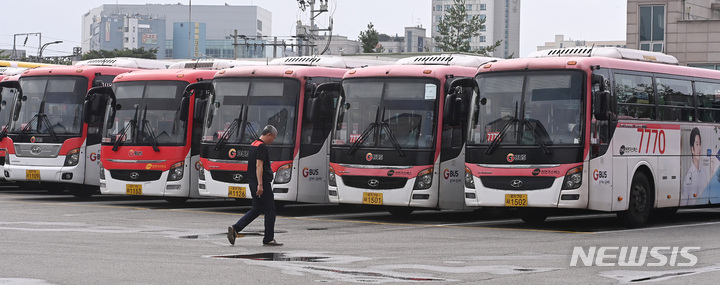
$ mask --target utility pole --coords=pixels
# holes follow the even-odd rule
[[[238,36],[237,29],[234,29],[234,35],[231,36],[234,38],[233,48],[234,46],[234,58],[232,59],[237,59],[238,57],[238,52],[237,48],[238,44],[237,39]]]
[[[13,35],[14,39],[13,42],[13,49],[11,58],[12,60],[16,60],[18,59],[17,55],[16,42],[16,37],[18,36],[22,36],[22,35],[26,36],[23,46],[27,43],[28,37],[31,35],[35,35],[39,37],[38,42],[38,47],[40,47],[42,41],[41,38],[41,33],[37,32],[39,33],[25,33],[15,34]]]

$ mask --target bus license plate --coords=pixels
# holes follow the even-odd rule
[[[383,193],[382,193],[363,192],[363,199],[362,203],[364,204],[377,205],[382,205],[383,203]]]
[[[40,180],[40,171],[38,170],[26,170],[26,180]]]
[[[505,206],[514,207],[526,207],[528,204],[527,194],[505,194]]]
[[[142,185],[138,184],[127,184],[126,187],[126,194],[129,195],[142,195]]]
[[[246,198],[246,187],[230,186],[229,185],[228,193],[228,197],[233,198]]]

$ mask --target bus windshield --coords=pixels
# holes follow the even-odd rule
[[[294,79],[278,78],[223,78],[214,80],[214,91],[209,100],[203,138],[203,142],[221,144],[225,143],[236,144],[249,144],[259,137],[263,128],[267,125],[273,125],[279,131],[273,145],[293,145],[295,136],[296,112],[300,90],[300,82]]]
[[[437,94],[440,94],[438,81],[430,78],[394,79],[377,78],[367,79],[343,79],[344,100],[338,112],[337,127],[333,136],[333,145],[340,146],[385,148],[408,149],[427,149],[432,148],[435,134],[436,119],[435,118]]]
[[[582,99],[583,73],[578,71],[524,71],[522,72],[511,72],[480,74],[476,78],[479,85],[479,95],[475,99],[468,145],[489,145],[493,147],[499,145],[538,145],[544,148],[549,145],[581,145],[582,113]]]
[[[9,113],[11,109],[12,103],[15,97],[17,90],[13,88],[5,87],[0,87],[0,100],[5,103],[0,105],[0,130],[2,130],[7,124],[9,120]]]
[[[183,89],[189,84],[184,81],[132,81],[130,82],[117,82],[113,84],[114,93],[116,98],[115,107],[109,105],[106,112],[103,136],[103,143],[115,144],[119,138],[123,145],[135,145],[180,146],[185,144],[186,137],[187,123],[181,120],[181,105]]]
[[[18,114],[18,120],[9,128],[8,133],[24,133],[62,135],[79,135],[83,128],[82,118],[84,97],[87,90],[88,81],[85,77],[67,76],[39,76],[19,78],[22,91],[22,96],[18,96],[15,100],[20,100],[21,108]]]

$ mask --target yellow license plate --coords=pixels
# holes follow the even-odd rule
[[[363,199],[362,203],[364,204],[377,205],[382,205],[383,203],[383,193],[382,193],[363,192]]]
[[[26,170],[26,180],[40,180],[40,171],[38,170]]]
[[[230,186],[229,185],[228,192],[228,197],[233,198],[246,198],[246,187]]]
[[[505,206],[514,207],[524,207],[528,206],[528,201],[527,194],[505,194]]]
[[[138,184],[126,184],[126,194],[129,195],[142,195],[142,185]]]

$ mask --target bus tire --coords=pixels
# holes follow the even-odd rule
[[[188,197],[165,197],[164,199],[169,203],[172,205],[177,205],[175,206],[183,205],[188,199]]]
[[[630,188],[628,209],[618,213],[618,216],[625,226],[631,228],[635,228],[643,226],[647,221],[653,208],[653,204],[654,192],[650,185],[648,178],[642,173],[637,172],[634,176]]]
[[[524,208],[519,210],[519,214],[521,219],[526,223],[535,225],[543,223],[547,218],[549,214],[546,209],[538,208]]]
[[[393,208],[388,208],[387,211],[393,216],[399,218],[409,218],[409,217],[414,210],[413,208],[407,207],[391,207]]]

